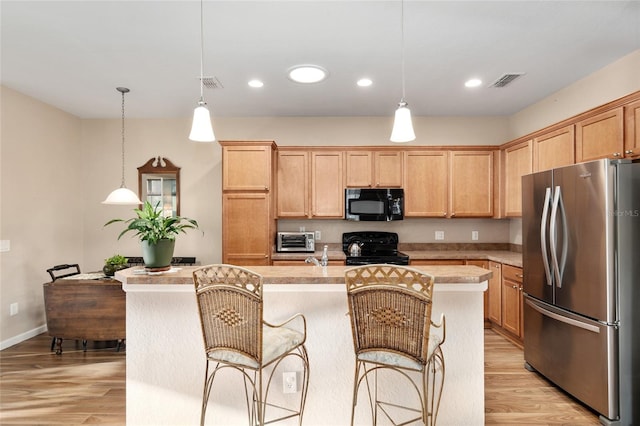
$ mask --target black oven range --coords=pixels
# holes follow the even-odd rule
[[[361,265],[383,263],[401,265],[409,265],[409,256],[403,253],[398,251],[398,234],[390,232],[368,231],[362,231],[358,232],[353,232],[343,233],[342,240],[342,244],[343,250],[346,256],[346,265]]]

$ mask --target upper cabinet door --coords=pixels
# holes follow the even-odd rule
[[[359,188],[367,188],[372,186],[373,178],[373,166],[372,153],[369,151],[347,151],[345,154],[345,163],[346,169],[345,173],[346,181],[345,183],[346,187]]]
[[[528,140],[504,149],[504,189],[505,193],[504,200],[504,209],[506,217],[522,217],[522,187],[521,180],[522,176],[532,172],[532,140]]]
[[[624,156],[632,158],[640,156],[640,101],[636,101],[625,106],[625,121],[626,125],[625,138],[625,147]]]
[[[407,151],[405,154],[404,169],[405,217],[447,217],[448,199],[449,164],[447,151]]]
[[[588,119],[580,121],[576,124],[576,163],[584,162],[601,158],[622,158],[624,150],[624,133],[623,128],[624,124],[623,107],[620,107],[597,115]]]
[[[314,218],[344,218],[344,189],[343,168],[342,164],[343,160],[343,152],[337,151],[318,151],[311,153],[311,203],[312,209],[311,216]]]
[[[289,151],[280,149],[278,152],[277,177],[277,217],[294,217],[303,218],[308,216],[309,212],[309,156],[308,152],[299,150]]]
[[[450,204],[449,213],[450,217],[493,217],[493,183],[494,175],[492,151],[451,151],[450,156]]]
[[[533,168],[534,172],[547,170],[573,164],[575,163],[575,136],[574,125],[570,125],[563,128],[537,137],[533,139]]]
[[[403,171],[403,152],[399,151],[374,151],[374,176],[373,187],[386,188],[402,187]]]
[[[269,191],[271,188],[272,164],[272,157],[275,146],[273,142],[256,143],[255,145],[250,145],[244,144],[240,146],[234,146],[234,144],[220,141],[223,146],[222,156],[223,166],[223,191],[233,190],[244,191]]]

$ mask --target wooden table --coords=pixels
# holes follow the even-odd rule
[[[63,339],[83,340],[86,350],[86,340],[99,341],[114,340],[123,341],[126,337],[126,298],[120,282],[113,279],[59,279],[55,281],[43,284],[45,307],[48,331],[50,335],[56,339],[57,346],[56,353],[61,355]]]

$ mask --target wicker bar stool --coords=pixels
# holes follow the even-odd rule
[[[394,425],[418,424],[435,425],[444,381],[445,367],[441,346],[445,341],[446,332],[445,315],[441,316],[440,323],[436,324],[431,320],[433,277],[413,268],[386,264],[377,264],[350,268],[345,271],[348,301],[356,359],[351,420],[353,426],[360,384],[366,383],[371,410],[372,423],[377,424],[379,414],[383,415]],[[390,376],[385,371],[400,373],[400,378],[407,381],[418,397],[421,406],[410,406],[410,401],[391,401],[391,392],[384,393],[384,389],[378,390],[378,375]],[[432,327],[441,328],[441,337],[431,332]]]
[[[201,413],[201,425],[204,424],[208,401],[216,373],[223,369],[233,369],[242,372],[250,426],[262,425],[297,416],[301,425],[308,387],[309,369],[308,355],[304,344],[306,339],[306,320],[302,314],[296,314],[281,324],[269,324],[263,320],[262,277],[247,269],[231,265],[217,264],[205,266],[194,271],[193,276],[206,353],[206,368]],[[294,408],[268,404],[267,398],[273,383],[273,375],[280,363],[287,358],[298,358],[302,365],[302,385],[299,404]],[[277,418],[267,419],[266,412],[269,406],[279,414]]]

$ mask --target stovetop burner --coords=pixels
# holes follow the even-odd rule
[[[398,240],[398,233],[371,231],[362,231],[358,232],[343,233],[342,243],[344,252],[346,256],[346,265],[360,265],[382,263],[405,265],[409,265],[409,256],[397,250]],[[349,252],[349,246],[353,243],[359,244],[361,248],[361,254],[358,256],[351,256]]]

